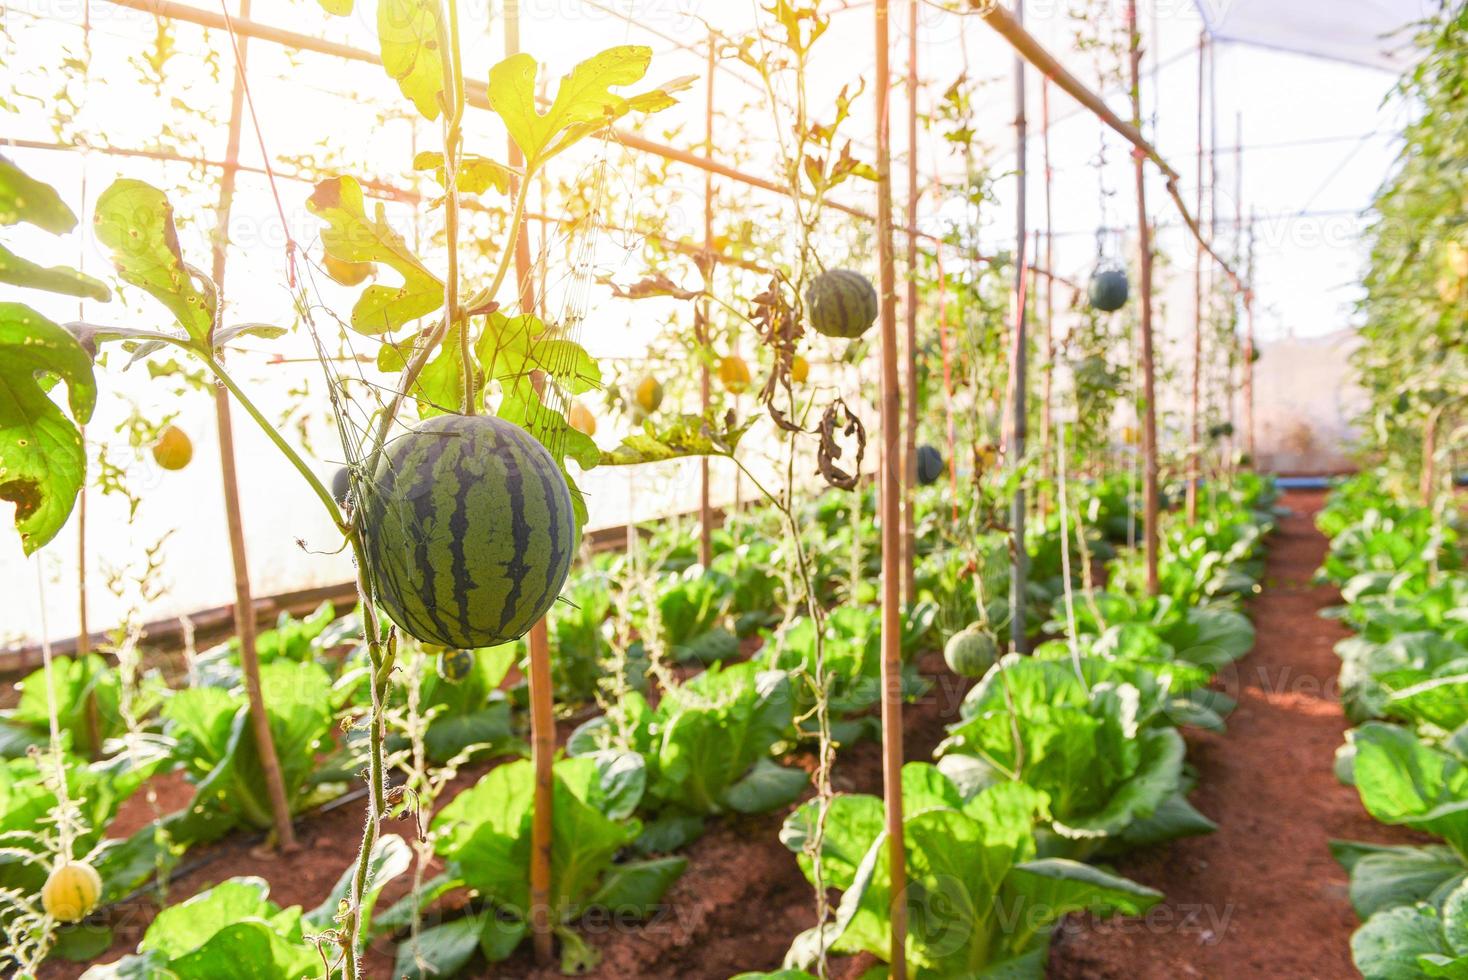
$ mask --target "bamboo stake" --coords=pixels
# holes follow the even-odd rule
[[[87,508],[87,489],[85,478],[79,487],[77,508],[78,520],[77,558],[78,574],[78,603],[79,625],[75,657],[79,661],[84,660],[90,653],[90,640],[86,586],[87,553],[86,542]],[[93,756],[100,757],[102,745],[102,725],[95,687],[91,687],[86,693],[84,705],[84,716]],[[86,445],[86,426],[79,426],[79,437],[84,453]]]
[[[1437,406],[1428,412],[1424,421],[1423,432],[1423,442],[1419,489],[1422,507],[1431,508],[1434,500],[1436,479],[1436,459],[1437,429],[1441,406]]]
[[[1188,466],[1185,496],[1186,519],[1190,525],[1196,524],[1198,505],[1198,488],[1201,450],[1200,404],[1204,313],[1203,276],[1204,252],[1201,242],[1197,245],[1194,275],[1194,295],[1193,356],[1190,392]],[[1196,171],[1196,207],[1200,219],[1203,213],[1204,193],[1204,105],[1205,61],[1207,50],[1207,31],[1200,31],[1198,45]]]
[[[699,546],[700,562],[706,570],[712,563],[711,533],[713,520],[710,493],[711,459],[703,454],[700,458],[700,533]],[[700,302],[697,315],[698,325],[696,340],[700,348],[700,395],[701,415],[707,417],[711,401],[711,381],[708,360],[710,303],[706,295]],[[704,173],[704,254],[700,260],[706,292],[711,294],[714,268],[713,200],[713,173],[706,169]],[[706,89],[705,156],[710,162],[713,158],[714,98],[714,80],[716,65],[716,45],[714,33],[711,29],[708,40]]]
[[[87,595],[87,513],[88,497],[86,481],[84,479],[78,493],[78,538],[77,543],[79,628],[76,643],[75,656],[79,659],[85,658],[90,651],[90,638]],[[84,450],[86,445],[86,426],[79,426],[80,440]]]
[[[1147,589],[1150,596],[1158,593],[1158,477],[1155,368],[1152,327],[1152,256],[1145,193],[1145,155],[1139,148],[1134,154],[1138,214],[1139,260],[1140,269],[1139,324],[1143,380],[1144,527],[1143,531]],[[1136,15],[1136,0],[1127,0],[1126,16],[1130,47],[1131,99],[1134,126],[1139,132],[1142,120],[1140,91],[1141,38]]]
[[[875,0],[877,235],[880,274],[880,393],[882,446],[879,501],[882,547],[881,603],[883,784],[891,877],[889,919],[891,927],[890,974],[893,980],[906,979],[905,942],[907,927],[907,895],[901,771],[903,760],[900,562],[901,556],[900,404],[898,371],[890,145],[889,0]]]
[[[1255,434],[1254,365],[1257,348],[1254,318],[1254,298],[1252,288],[1244,290],[1246,321],[1246,349],[1244,383],[1243,381],[1246,418],[1246,449],[1252,465],[1257,466]],[[1254,243],[1253,216],[1251,212],[1248,234],[1246,269],[1252,282],[1254,259]]]
[[[1235,143],[1233,149],[1235,167],[1234,182],[1234,204],[1233,255],[1236,262],[1242,254],[1243,235],[1242,222],[1242,196],[1243,192],[1242,169],[1242,112],[1236,112]],[[1239,371],[1241,376],[1249,372],[1249,360],[1252,355],[1247,336],[1237,319],[1234,320],[1232,339],[1242,355]],[[1240,390],[1237,399],[1230,398],[1230,418],[1241,418],[1234,412],[1243,397]],[[1238,297],[1231,300],[1231,311],[1237,316]],[[1237,388],[1242,390],[1242,381]],[[1233,379],[1230,374],[1230,388]],[[1245,442],[1245,452],[1249,451]],[[1242,438],[1247,438],[1245,433]]]
[[[554,755],[556,747],[553,697],[547,621],[543,617],[532,628],[528,636],[528,691],[530,706],[531,747],[535,782],[534,791],[530,864],[530,922],[535,958],[540,965],[547,965],[553,957],[553,924],[551,920]],[[514,258],[521,312],[528,313],[535,309],[536,302],[528,234],[516,235]],[[505,32],[504,53],[507,58],[520,52],[520,0],[506,0],[504,8]],[[513,169],[523,166],[523,155],[513,139],[508,139],[508,162]]]
[[[254,605],[250,583],[237,475],[229,395],[223,384],[213,385],[223,490],[236,593],[234,616],[241,649],[241,663],[252,725],[271,806],[278,849],[288,853],[297,849],[286,793],[261,688]],[[230,213],[235,186],[242,122],[247,50],[247,40],[241,36],[235,41],[238,61],[232,90],[225,159],[221,176],[217,228],[213,238],[211,275],[218,290],[218,302],[223,303]],[[239,0],[240,18],[249,17],[250,0]]]
[[[1025,58],[1017,52],[1013,68],[1016,147],[1016,202],[1015,221],[1016,261],[1013,303],[1011,436],[1009,448],[1012,465],[1018,470],[1023,464],[1026,450],[1027,426],[1028,342],[1026,318],[1026,290],[1025,251],[1027,243],[1027,130],[1025,88]],[[1022,480],[1016,481],[1011,510],[1011,544],[1012,570],[1010,595],[1011,643],[1015,652],[1027,652],[1027,600],[1028,556],[1026,550],[1026,493]],[[1023,30],[1024,0],[1013,0],[1013,20]]]
[[[910,233],[906,239],[905,270],[907,276],[904,306],[906,362],[905,426],[903,452],[903,495],[902,518],[903,556],[902,567],[902,600],[908,606],[916,601],[915,571],[916,555],[916,514],[918,399],[917,364],[917,241]],[[907,193],[906,226],[916,228],[919,193],[917,180],[918,46],[917,41],[919,0],[908,0],[908,46]]]
[[[1045,363],[1040,420],[1042,451],[1042,477],[1047,481],[1053,476],[1051,446],[1052,439],[1053,389],[1055,362],[1054,331],[1053,327],[1055,282],[1047,278],[1044,297],[1044,333],[1043,338]],[[1045,265],[1053,268],[1054,242],[1052,199],[1053,172],[1050,153],[1050,119],[1049,96],[1051,81],[1044,77],[1041,88],[1043,194],[1045,229]],[[1049,503],[1047,492],[1042,489],[1039,505],[1042,519],[1048,513]]]

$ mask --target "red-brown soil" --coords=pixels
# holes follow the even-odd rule
[[[1240,703],[1224,735],[1188,731],[1189,757],[1201,780],[1192,802],[1221,825],[1218,833],[1127,856],[1117,870],[1168,895],[1145,920],[1066,923],[1052,950],[1049,974],[1067,980],[1107,980],[1190,977],[1352,977],[1347,942],[1356,922],[1346,897],[1346,876],[1328,854],[1330,837],[1396,842],[1407,838],[1368,819],[1351,788],[1336,783],[1330,764],[1347,726],[1333,693],[1338,662],[1331,649],[1345,631],[1317,614],[1338,600],[1334,590],[1309,584],[1326,546],[1310,520],[1322,497],[1295,493],[1284,500],[1294,510],[1272,540],[1263,594],[1249,602],[1259,644],[1223,681]],[[584,923],[583,933],[603,958],[591,976],[608,980],[723,979],[741,971],[777,969],[792,938],[814,921],[812,891],[777,835],[784,813],[714,821],[705,835],[685,851],[689,869],[667,894],[664,913],[643,924]],[[191,870],[171,886],[170,901],[178,901],[233,875],[259,875],[270,881],[274,901],[311,908],[319,904],[354,857],[364,811],[359,800],[300,821],[301,852],[287,857],[261,856],[255,839],[238,836],[184,856]],[[934,689],[905,713],[905,756],[927,761],[967,688],[931,654],[921,664]],[[878,745],[866,742],[842,752],[833,777],[839,791],[880,792],[881,756]],[[106,960],[133,948],[156,907],[146,899],[115,911],[116,941]],[[559,971],[535,966],[527,949],[495,968],[476,961],[469,976],[550,979]],[[372,977],[390,976],[393,949],[386,941],[374,944],[367,963]],[[869,963],[864,958],[833,964],[833,977],[856,977]],[[482,764],[461,773],[444,798],[473,783],[486,769]],[[76,977],[83,965],[49,964],[45,977]],[[406,875],[387,888],[385,903],[404,893]],[[406,820],[383,831],[411,836]],[[172,800],[184,787],[168,785],[162,794]]]
[[[1310,584],[1327,546],[1312,521],[1324,498],[1321,494],[1288,494],[1283,503],[1292,510],[1271,540],[1262,594],[1248,602],[1259,643],[1224,679],[1227,691],[1240,701],[1224,735],[1188,732],[1189,758],[1201,777],[1191,801],[1219,824],[1218,832],[1120,859],[1119,872],[1164,892],[1167,897],[1143,920],[1068,923],[1053,945],[1049,976],[1074,980],[1146,980],[1150,978],[1342,978],[1356,976],[1347,947],[1357,921],[1347,897],[1347,876],[1327,850],[1330,838],[1401,842],[1412,838],[1372,821],[1361,807],[1356,792],[1333,778],[1333,754],[1348,726],[1337,700],[1335,643],[1349,634],[1338,623],[1318,617],[1321,610],[1340,601],[1334,588]]]
[[[814,923],[813,892],[777,835],[787,811],[764,815],[716,820],[701,838],[685,850],[689,868],[666,896],[663,912],[645,923],[583,923],[581,933],[603,958],[591,978],[726,978],[741,971],[777,969],[793,937]],[[272,900],[282,906],[299,905],[308,910],[320,904],[355,857],[365,813],[364,802],[354,799],[297,821],[301,850],[285,857],[262,850],[259,836],[240,834],[190,850],[182,859],[183,872],[169,887],[168,902],[176,903],[233,876],[260,876],[270,883]],[[969,684],[948,672],[939,654],[928,654],[920,665],[933,684],[929,692],[907,709],[904,719],[906,756],[911,759],[929,759]],[[876,743],[864,742],[844,750],[832,775],[837,792],[881,792],[881,751]],[[106,911],[115,941],[99,961],[109,961],[133,950],[157,910],[156,900],[144,896]],[[491,967],[477,960],[466,976],[559,978],[558,969],[537,967],[526,948],[504,963]],[[189,800],[192,788],[172,773],[155,781],[161,813],[177,809]],[[373,978],[390,977],[395,953],[392,942],[380,939],[369,948],[366,971]],[[151,819],[152,809],[139,793],[118,816],[119,825],[134,830]],[[491,762],[463,770],[440,797],[445,802],[481,778]],[[52,961],[42,971],[43,980],[75,979],[88,965]],[[380,908],[406,894],[409,876],[405,874],[385,887]],[[413,824],[407,820],[384,823],[383,832],[413,838]],[[856,976],[867,963],[854,960],[832,974]],[[580,718],[557,725],[562,744]],[[810,769],[813,760],[797,755],[793,762]],[[442,869],[435,866],[426,870],[425,879]]]

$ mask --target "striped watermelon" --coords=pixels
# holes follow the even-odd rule
[[[838,269],[823,273],[812,281],[806,292],[807,311],[811,325],[817,332],[827,336],[848,339],[857,338],[873,325],[878,313],[878,296],[872,284],[864,275],[850,270]]]
[[[344,466],[337,469],[332,478],[331,487],[331,495],[339,506],[346,506],[350,490],[350,470]]]
[[[524,635],[556,600],[568,574],[578,539],[568,483],[553,458],[535,438],[516,425],[494,417],[445,415],[432,418],[388,443],[378,461],[362,508],[365,550],[381,605],[398,626],[422,642],[458,649],[482,648],[510,641]]]
[[[1123,268],[1102,268],[1094,272],[1087,291],[1091,307],[1104,312],[1114,312],[1121,309],[1126,303],[1129,293],[1128,276]]]
[[[932,446],[924,444],[918,447],[916,453],[916,465],[918,481],[923,485],[930,485],[937,481],[944,471],[944,461],[938,450]]]

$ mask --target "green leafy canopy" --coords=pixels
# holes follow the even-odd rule
[[[80,432],[46,393],[51,381],[58,379],[65,383],[72,420],[83,425],[91,416],[97,395],[90,359],[83,348],[69,333],[28,307],[14,303],[0,303],[0,499],[14,502],[15,524],[27,556],[53,539],[66,522],[85,477],[86,459]]]

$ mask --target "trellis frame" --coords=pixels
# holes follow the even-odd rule
[[[888,0],[875,0],[878,206],[876,214],[833,200],[825,206],[875,224],[879,232],[882,454],[879,478],[883,535],[882,609],[884,788],[892,864],[892,974],[899,980],[905,975],[906,898],[900,776],[903,759],[899,668],[901,601],[912,598],[913,540],[910,515],[916,427],[915,258],[919,238],[940,249],[945,243],[916,227],[916,0],[909,0],[909,125],[908,216],[900,228],[893,222],[890,157]],[[1023,29],[1023,0],[1014,0],[1014,15],[992,0],[970,0],[970,6],[1015,49],[1016,151],[1022,158],[1028,148],[1024,98],[1025,65],[1032,66],[1134,146],[1142,258],[1142,335],[1146,390],[1144,449],[1147,455],[1146,547],[1149,590],[1157,591],[1157,458],[1150,313],[1151,265],[1144,167],[1150,161],[1161,170],[1171,197],[1202,254],[1210,256],[1243,296],[1249,320],[1247,351],[1253,353],[1252,291],[1208,241],[1178,192],[1178,175],[1142,135],[1138,108],[1140,48],[1135,0],[1128,0],[1134,121],[1125,123]],[[239,0],[240,18],[217,14],[171,0],[108,0],[114,4],[201,27],[224,30],[241,39],[253,37],[286,47],[371,64],[382,63],[372,52],[249,20],[249,0]],[[1031,271],[1056,282],[1054,272],[1025,259],[1025,165],[1020,162],[1016,220],[1011,451],[1018,466],[1023,455],[1026,419],[1025,293]],[[705,232],[703,249],[696,251],[710,278],[713,260],[711,179],[716,175],[788,198],[791,188],[724,164],[713,156],[711,129],[707,130],[702,156],[614,128],[613,137],[626,147],[699,169],[705,174]],[[549,886],[549,808],[537,804],[532,882],[532,915],[538,959],[548,958],[550,934],[543,897]],[[907,310],[908,403],[904,438],[897,354],[894,233],[907,234]],[[1022,485],[1014,492],[1010,531],[1015,535],[1012,612],[1016,648],[1024,646],[1025,499]],[[236,623],[243,642],[254,630],[236,493],[229,515],[237,581]],[[238,163],[240,101],[245,69],[241,46],[232,107],[229,147],[224,161],[220,213],[226,216]],[[534,712],[538,804],[549,795],[553,732],[542,712]],[[548,696],[549,668],[547,640],[543,620],[531,633],[532,685]],[[517,241],[516,269],[523,301],[532,294],[527,240]],[[701,500],[701,555],[707,560],[710,517],[707,465],[704,461]],[[490,109],[485,82],[466,82],[467,104],[479,109]],[[506,11],[514,31],[506,40],[508,53],[518,47],[517,2],[510,0]],[[710,38],[707,101],[711,126],[715,56]],[[1249,445],[1252,451],[1252,370],[1246,358]],[[219,407],[221,447],[230,446],[227,403]],[[222,280],[226,241],[215,247],[215,279]],[[227,500],[232,494],[232,460],[227,452],[224,467]],[[701,376],[701,401],[708,404],[707,365]],[[287,819],[281,843],[291,841]],[[1049,168],[1046,156],[1047,224]]]

